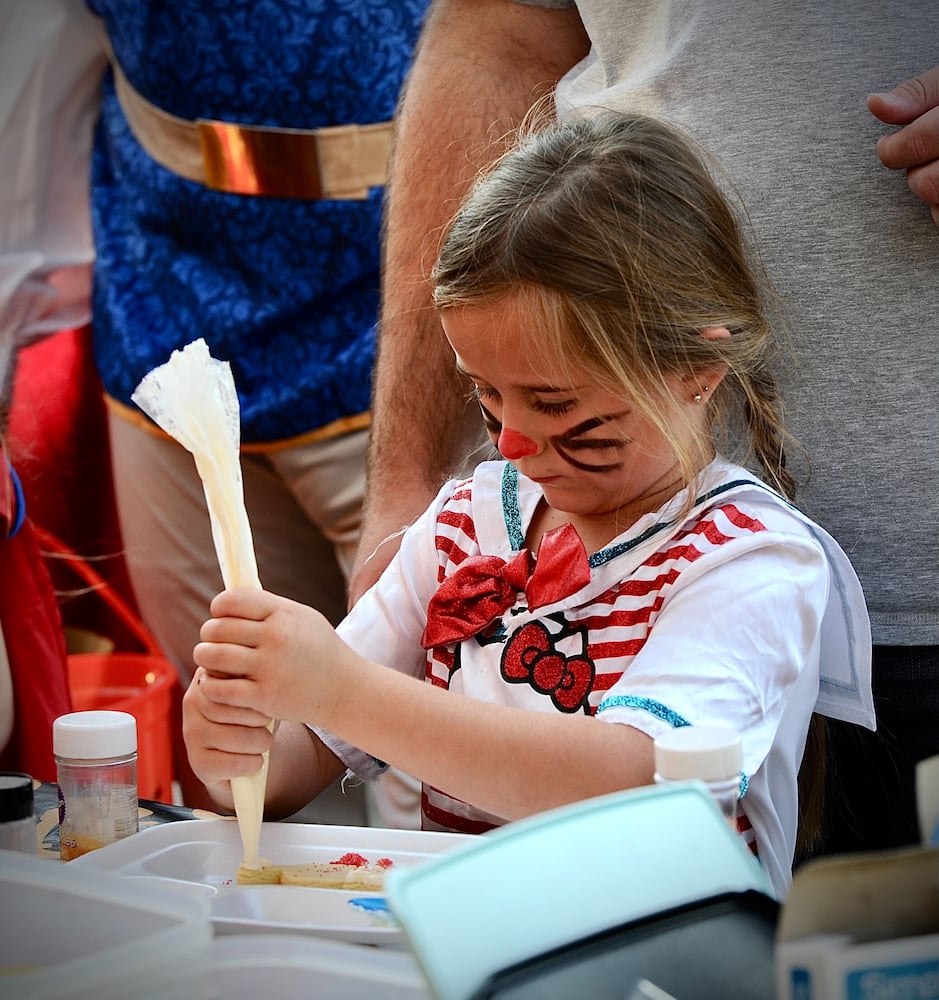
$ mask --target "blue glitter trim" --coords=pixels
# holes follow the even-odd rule
[[[501,488],[503,512],[504,519],[509,541],[513,551],[520,551],[524,545],[524,534],[519,503],[518,480],[518,471],[512,464],[506,463],[503,471]]]
[[[640,545],[652,537],[673,526],[678,521],[676,520],[660,522],[651,526],[635,538],[596,552],[589,557],[590,567],[595,568],[601,566],[622,554]],[[756,481],[743,479],[730,482],[717,487],[698,497],[693,504],[693,509],[702,506],[715,497],[740,486],[749,485],[762,488],[776,496],[779,496],[768,487]]]
[[[674,728],[678,728],[692,725],[689,721],[660,702],[653,699],[631,695],[615,695],[602,700],[597,709],[597,714],[609,708],[620,707],[640,709],[648,712],[657,718],[668,723]]]

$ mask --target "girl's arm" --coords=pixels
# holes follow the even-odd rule
[[[615,708],[594,718],[537,712],[477,701],[396,672],[358,654],[342,641],[321,615],[309,608],[257,591],[231,591],[218,596],[196,652],[197,662],[216,675],[202,684],[222,711],[250,704],[260,720],[273,716],[314,724],[368,753],[486,811],[510,820],[583,798],[653,782],[653,729],[645,712]],[[827,570],[823,554],[813,542],[749,550],[706,567],[707,557],[695,564],[694,575],[662,615],[640,655],[626,672],[623,690],[637,691],[695,722],[738,724],[760,738],[749,741],[751,754],[765,755],[786,701],[815,642],[827,593]],[[760,763],[750,757],[748,769]]]
[[[360,658],[349,649],[350,659],[345,668],[353,677],[355,696],[337,702],[326,728],[377,757],[489,813],[511,820],[593,796],[653,782],[653,740],[630,726],[604,725],[585,715],[567,716],[552,711],[544,713],[478,701],[433,686]]]
[[[223,592],[212,603],[214,618],[203,627],[203,641],[195,648],[196,661],[208,672],[198,689],[212,704],[205,712],[217,718],[222,729],[240,729],[231,722],[254,727],[249,751],[244,741],[240,752],[258,754],[265,748],[263,721],[271,717],[316,725],[384,761],[499,816],[516,818],[589,796],[652,782],[652,740],[628,726],[606,726],[584,716],[571,718],[485,703],[451,693],[361,657],[340,639],[324,617],[313,609],[261,591],[247,589]],[[282,781],[306,782],[307,747],[301,743],[288,767],[269,789],[272,797],[279,793]],[[224,734],[228,754],[236,744]]]

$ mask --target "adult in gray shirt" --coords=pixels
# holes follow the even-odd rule
[[[803,509],[833,532],[854,562],[866,590],[873,626],[879,732],[870,739],[859,728],[832,728],[829,850],[883,847],[917,840],[913,776],[915,761],[939,751],[939,362],[935,344],[939,326],[939,80],[936,0],[825,0],[761,0],[744,6],[733,0],[584,0],[577,3],[497,0],[438,0],[433,4],[400,112],[387,217],[382,334],[375,398],[369,509],[353,589],[360,594],[389,560],[397,542],[384,540],[420,512],[458,457],[466,404],[430,303],[427,277],[437,234],[478,167],[498,152],[500,141],[540,93],[552,91],[561,115],[601,105],[659,114],[682,125],[713,153],[747,207],[768,273],[784,305],[790,341],[780,367],[791,430],[802,447],[790,451]]]

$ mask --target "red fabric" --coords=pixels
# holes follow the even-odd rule
[[[590,582],[590,568],[585,546],[573,525],[568,524],[545,533],[539,545],[537,559],[533,562],[530,550],[522,549],[508,564],[498,556],[469,556],[442,583],[428,604],[426,625],[422,639],[423,648],[428,649],[460,641],[477,634],[514,604],[517,593],[524,591],[531,610],[562,600]]]
[[[28,517],[85,559],[93,560],[97,571],[110,583],[130,607],[137,610],[125,563],[113,489],[106,412],[101,384],[93,362],[90,328],[58,332],[19,351],[6,442],[9,455],[22,483]],[[53,559],[47,559],[46,564],[57,592],[74,592],[61,606],[66,625],[114,637],[120,643],[129,641],[121,626],[94,596],[74,597],[75,576]]]
[[[87,541],[99,550],[101,543],[112,540],[113,496],[110,483],[110,461],[107,439],[106,415],[100,384],[93,364],[90,329],[61,331],[18,352],[11,409],[6,439],[9,454],[23,484],[29,517],[80,552],[83,548],[75,542]]]
[[[15,537],[0,540],[0,619],[10,667],[14,698],[14,726],[11,738],[0,756],[0,766],[6,770],[24,771],[40,781],[55,782],[56,776],[52,745],[52,725],[55,718],[72,710],[63,627],[55,593],[28,519]]]
[[[60,331],[18,352],[11,408],[5,444],[21,482],[26,503],[27,522],[13,539],[0,540],[0,614],[14,688],[14,733],[0,757],[1,767],[25,771],[40,780],[56,780],[51,744],[53,718],[71,710],[64,623],[123,640],[121,625],[93,593],[58,602],[58,592],[77,589],[74,575],[61,560],[43,558],[31,525],[43,526],[84,557],[94,559],[97,570],[135,607],[124,561],[113,492],[105,404],[92,356],[90,329]]]

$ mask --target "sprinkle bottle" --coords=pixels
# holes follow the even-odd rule
[[[61,716],[53,723],[53,747],[56,761],[58,785],[60,857],[67,861],[138,832],[137,745],[136,718],[129,713],[110,711],[84,711]]]
[[[733,828],[737,829],[736,818],[741,785],[742,747],[740,736],[736,731],[724,727],[682,726],[665,733],[654,741],[655,780],[658,785],[678,781],[698,780],[705,784]]]

